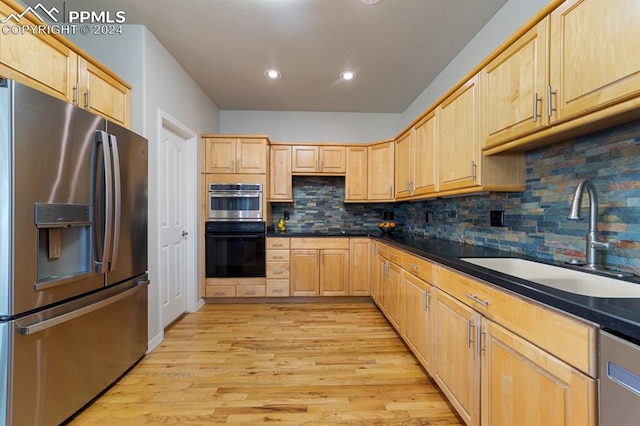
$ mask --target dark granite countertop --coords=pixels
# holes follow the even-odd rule
[[[499,250],[425,237],[405,235],[401,233],[384,234],[380,232],[354,231],[301,232],[292,230],[291,231],[267,233],[267,237],[330,237],[343,236],[348,237],[367,236],[415,254],[515,293],[597,324],[601,327],[640,340],[640,298],[603,298],[584,296],[566,292],[491,270],[460,260],[465,257],[517,257],[549,264],[554,263]],[[633,280],[640,285],[640,281],[637,277]],[[567,266],[561,264],[555,263],[556,266]]]
[[[460,260],[465,257],[517,257],[549,264],[555,263],[493,249],[436,239],[397,234],[372,236],[377,240],[426,258],[497,286],[595,323],[601,327],[640,340],[640,298],[604,298],[584,296],[566,292],[488,269]],[[633,281],[639,283],[637,276]],[[556,262],[555,266],[564,266]]]

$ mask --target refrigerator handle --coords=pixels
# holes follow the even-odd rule
[[[98,259],[96,263],[98,273],[106,273],[109,260],[109,256],[111,252],[111,240],[113,221],[113,209],[112,205],[113,201],[113,188],[112,165],[108,134],[103,131],[96,131],[96,142],[102,145],[102,150],[104,165],[105,184],[103,189],[105,194],[104,208],[105,212],[105,218],[104,233],[102,236],[102,259]]]
[[[16,321],[17,331],[22,335],[31,335],[48,329],[60,324],[67,322],[105,307],[125,298],[138,291],[142,287],[148,285],[149,280],[140,280],[135,286],[125,291],[108,298],[72,311],[29,325],[21,325],[22,321],[27,321],[30,317]]]
[[[113,156],[113,161],[112,165],[113,171],[113,201],[114,207],[113,236],[108,270],[113,271],[116,266],[119,244],[121,216],[121,184],[120,163],[117,139],[115,135],[109,135],[109,140]]]

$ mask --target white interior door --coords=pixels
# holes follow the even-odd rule
[[[161,221],[160,226],[160,285],[162,309],[162,321],[165,328],[187,310],[187,266],[188,238],[192,238],[187,229],[187,218],[186,185],[188,165],[187,148],[187,140],[163,125],[161,134],[160,153],[161,159],[160,187],[161,195],[159,203]]]

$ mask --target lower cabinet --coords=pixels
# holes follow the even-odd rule
[[[291,249],[290,296],[347,296],[349,285],[349,238],[291,238]]]
[[[480,351],[478,341],[481,317],[478,313],[440,290],[436,290],[434,299],[435,319],[433,338],[436,342],[434,356],[433,377],[467,425],[478,425],[480,420]]]
[[[371,240],[368,238],[351,238],[349,244],[350,271],[349,282],[349,288],[348,295],[353,296],[369,296],[371,293],[371,278],[372,274],[371,251]]]
[[[267,238],[266,247],[266,297],[284,297],[289,296],[289,289],[290,285],[289,281],[290,273],[290,247],[289,238],[279,237],[275,238]]]
[[[481,371],[482,391],[481,417],[483,425],[596,425],[595,407],[597,391],[597,381],[586,375],[490,320],[483,319],[482,332],[482,367]]]
[[[400,334],[419,361],[433,378],[467,425],[597,425],[597,390],[595,353],[597,330],[595,326],[436,264],[376,241],[375,245],[371,294],[373,299]],[[390,258],[402,258],[401,267]]]

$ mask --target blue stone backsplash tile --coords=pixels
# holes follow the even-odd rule
[[[288,229],[306,231],[322,230],[337,231],[341,229],[375,231],[384,211],[393,211],[399,232],[408,233],[490,247],[549,260],[564,261],[585,256],[585,236],[588,230],[588,196],[584,194],[582,221],[570,221],[566,219],[574,190],[581,179],[588,178],[594,182],[598,190],[600,201],[598,218],[600,239],[616,243],[616,249],[603,255],[608,266],[640,275],[640,120],[528,152],[527,161],[526,191],[522,193],[495,193],[484,195],[401,203],[373,204],[368,203],[344,204],[344,177],[297,176],[293,178],[294,204],[273,204],[273,216],[276,221],[288,210],[292,218],[286,222]],[[489,220],[489,210],[504,210],[504,227],[491,227]],[[429,212],[429,223],[425,221],[425,213]]]

